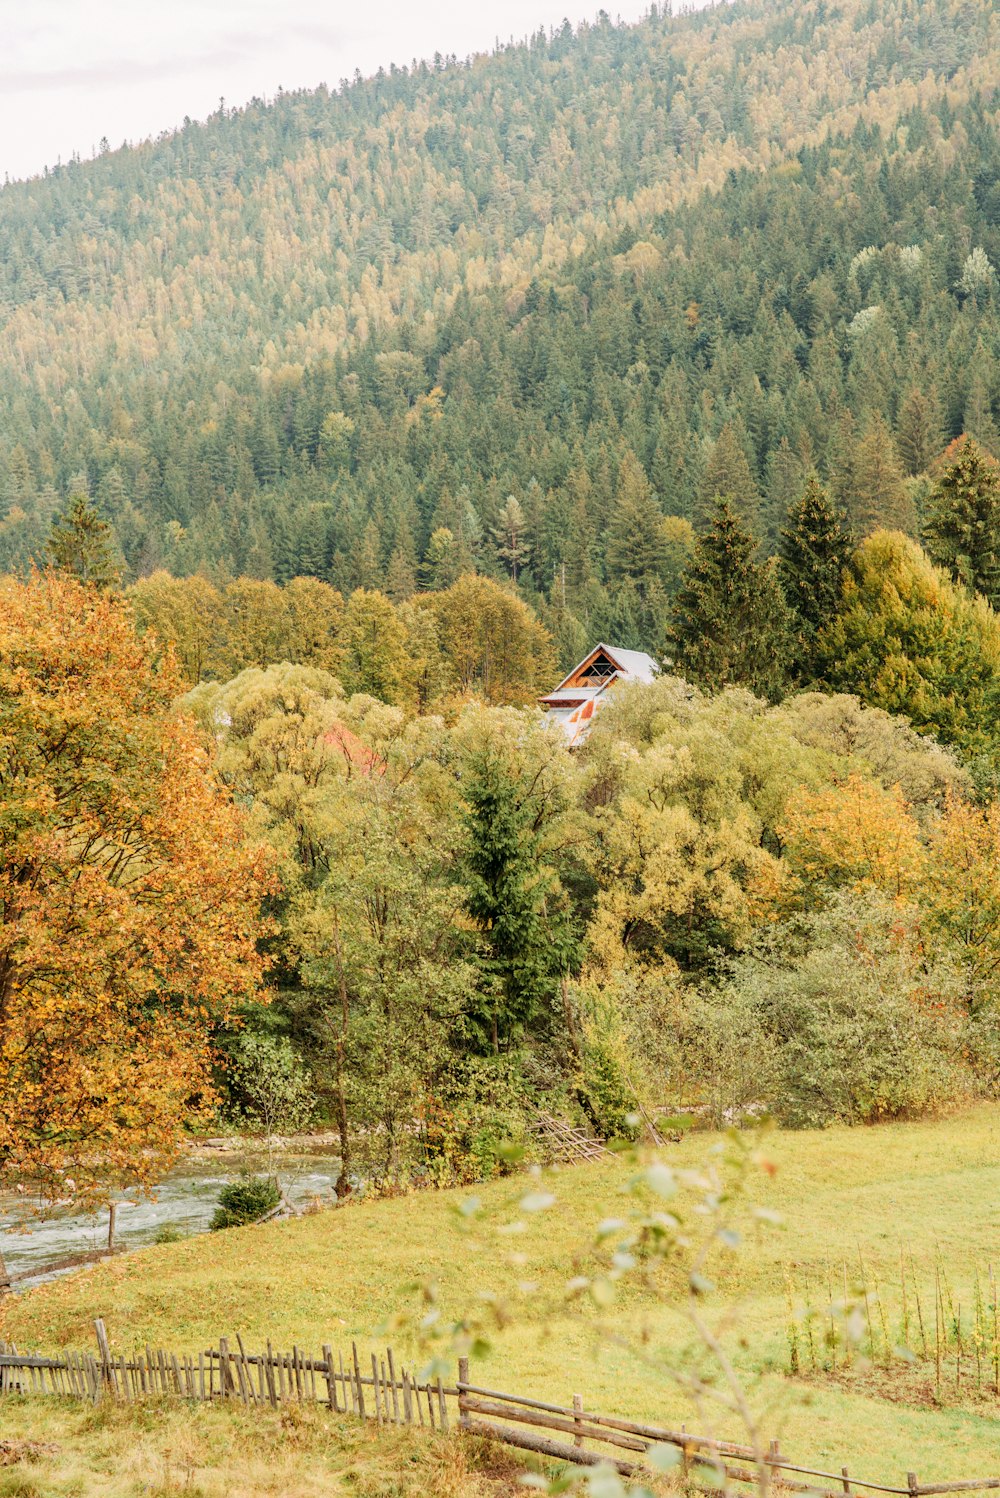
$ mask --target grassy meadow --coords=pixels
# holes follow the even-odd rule
[[[420,1360],[414,1332],[433,1284],[442,1321],[482,1311],[484,1293],[495,1294],[506,1323],[490,1331],[490,1349],[473,1366],[478,1382],[560,1402],[579,1391],[590,1407],[704,1429],[705,1421],[635,1348],[676,1349],[690,1337],[678,1318],[638,1284],[625,1286],[611,1310],[566,1298],[567,1281],[597,1264],[591,1242],[598,1221],[630,1212],[622,1190],[635,1165],[618,1160],[546,1173],[545,1187],[557,1200],[542,1212],[519,1210],[527,1182],[520,1176],[467,1191],[417,1194],[184,1241],[129,1254],[11,1299],[0,1312],[0,1336],[38,1349],[91,1345],[93,1316],[104,1316],[114,1348],[151,1343],[184,1352],[239,1331],[248,1347],[268,1339],[283,1346],[392,1345]],[[709,1314],[736,1311],[727,1344],[769,1434],[803,1462],[893,1483],[915,1470],[922,1482],[1000,1473],[1000,1402],[993,1395],[935,1400],[932,1388],[875,1377],[788,1376],[787,1282],[806,1283],[862,1256],[869,1276],[886,1286],[897,1276],[901,1244],[912,1259],[930,1305],[936,1259],[945,1264],[953,1294],[969,1306],[974,1278],[1000,1257],[1000,1106],[987,1106],[932,1122],[766,1135],[760,1148],[775,1169],[752,1180],[753,1199],[781,1214],[779,1227],[748,1225],[742,1246],[715,1264]],[[3,1434],[60,1442],[62,1453],[0,1472],[0,1493],[86,1493],[85,1470],[107,1471],[107,1453],[126,1442],[129,1463],[103,1492],[310,1492],[319,1472],[331,1492],[410,1494],[406,1473],[418,1468],[424,1493],[471,1493],[510,1485],[509,1471],[484,1475],[417,1432],[397,1437],[408,1451],[396,1462],[372,1435],[314,1415],[264,1416],[259,1429],[244,1429],[244,1416],[218,1410],[73,1411],[36,1399],[6,1410]],[[701,1133],[666,1149],[668,1162],[697,1167],[718,1142]],[[296,1486],[290,1474],[300,1450],[311,1477]],[[227,1442],[239,1455],[239,1478],[223,1466]],[[477,1196],[482,1210],[466,1219],[457,1208]],[[714,1432],[739,1438],[739,1427],[722,1421]]]

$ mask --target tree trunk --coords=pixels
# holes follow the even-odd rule
[[[351,1194],[350,1169],[351,1155],[346,1098],[344,1087],[344,1070],[347,1034],[349,1019],[349,1000],[337,916],[335,911],[333,917],[334,942],[339,974],[339,991],[341,1007],[340,1022],[335,1045],[336,1118],[340,1141],[341,1165],[335,1187],[335,1194],[340,1201]]]

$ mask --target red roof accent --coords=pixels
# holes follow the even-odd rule
[[[386,769],[385,761],[365,744],[355,733],[344,725],[338,722],[327,731],[323,741],[328,745],[340,751],[348,767],[369,776],[376,773],[384,776]]]

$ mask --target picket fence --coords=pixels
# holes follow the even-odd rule
[[[759,1483],[762,1468],[785,1490],[828,1498],[882,1493],[909,1498],[1000,1489],[1000,1477],[921,1485],[913,1471],[906,1474],[906,1486],[886,1485],[852,1475],[846,1466],[836,1473],[800,1465],[783,1456],[776,1441],[760,1454],[747,1446],[585,1410],[581,1396],[573,1396],[572,1406],[560,1406],[471,1384],[467,1360],[460,1359],[456,1384],[420,1378],[397,1360],[390,1348],[363,1361],[354,1342],[347,1359],[324,1344],[321,1357],[309,1356],[296,1346],[289,1353],[276,1352],[269,1341],[261,1352],[248,1353],[239,1334],[234,1348],[226,1338],[197,1354],[178,1356],[152,1347],[131,1355],[112,1354],[103,1320],[96,1321],[97,1354],[69,1351],[58,1357],[22,1352],[0,1340],[0,1396],[43,1394],[81,1398],[97,1403],[106,1397],[129,1402],[151,1397],[171,1397],[197,1401],[236,1401],[249,1409],[303,1401],[384,1425],[417,1425],[444,1432],[453,1428],[566,1463],[593,1465],[608,1462],[625,1476],[649,1469],[642,1459],[652,1445],[676,1448],[685,1484],[697,1485],[700,1473],[714,1490],[723,1482]],[[573,1438],[558,1441],[551,1433]]]

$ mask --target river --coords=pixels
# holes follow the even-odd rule
[[[222,1153],[207,1157],[201,1155],[183,1160],[157,1187],[152,1197],[119,1199],[116,1217],[115,1244],[132,1249],[156,1242],[158,1234],[169,1228],[184,1237],[207,1231],[221,1189],[248,1168],[261,1169],[260,1159]],[[0,1199],[0,1244],[15,1290],[70,1271],[55,1268],[71,1256],[90,1254],[107,1247],[108,1213],[86,1214],[63,1209],[43,1218],[33,1218],[20,1199],[9,1194]],[[318,1201],[329,1205],[334,1201],[334,1186],[340,1166],[339,1156],[327,1154],[293,1154],[283,1152],[266,1173],[276,1173],[292,1206],[300,1207]]]

